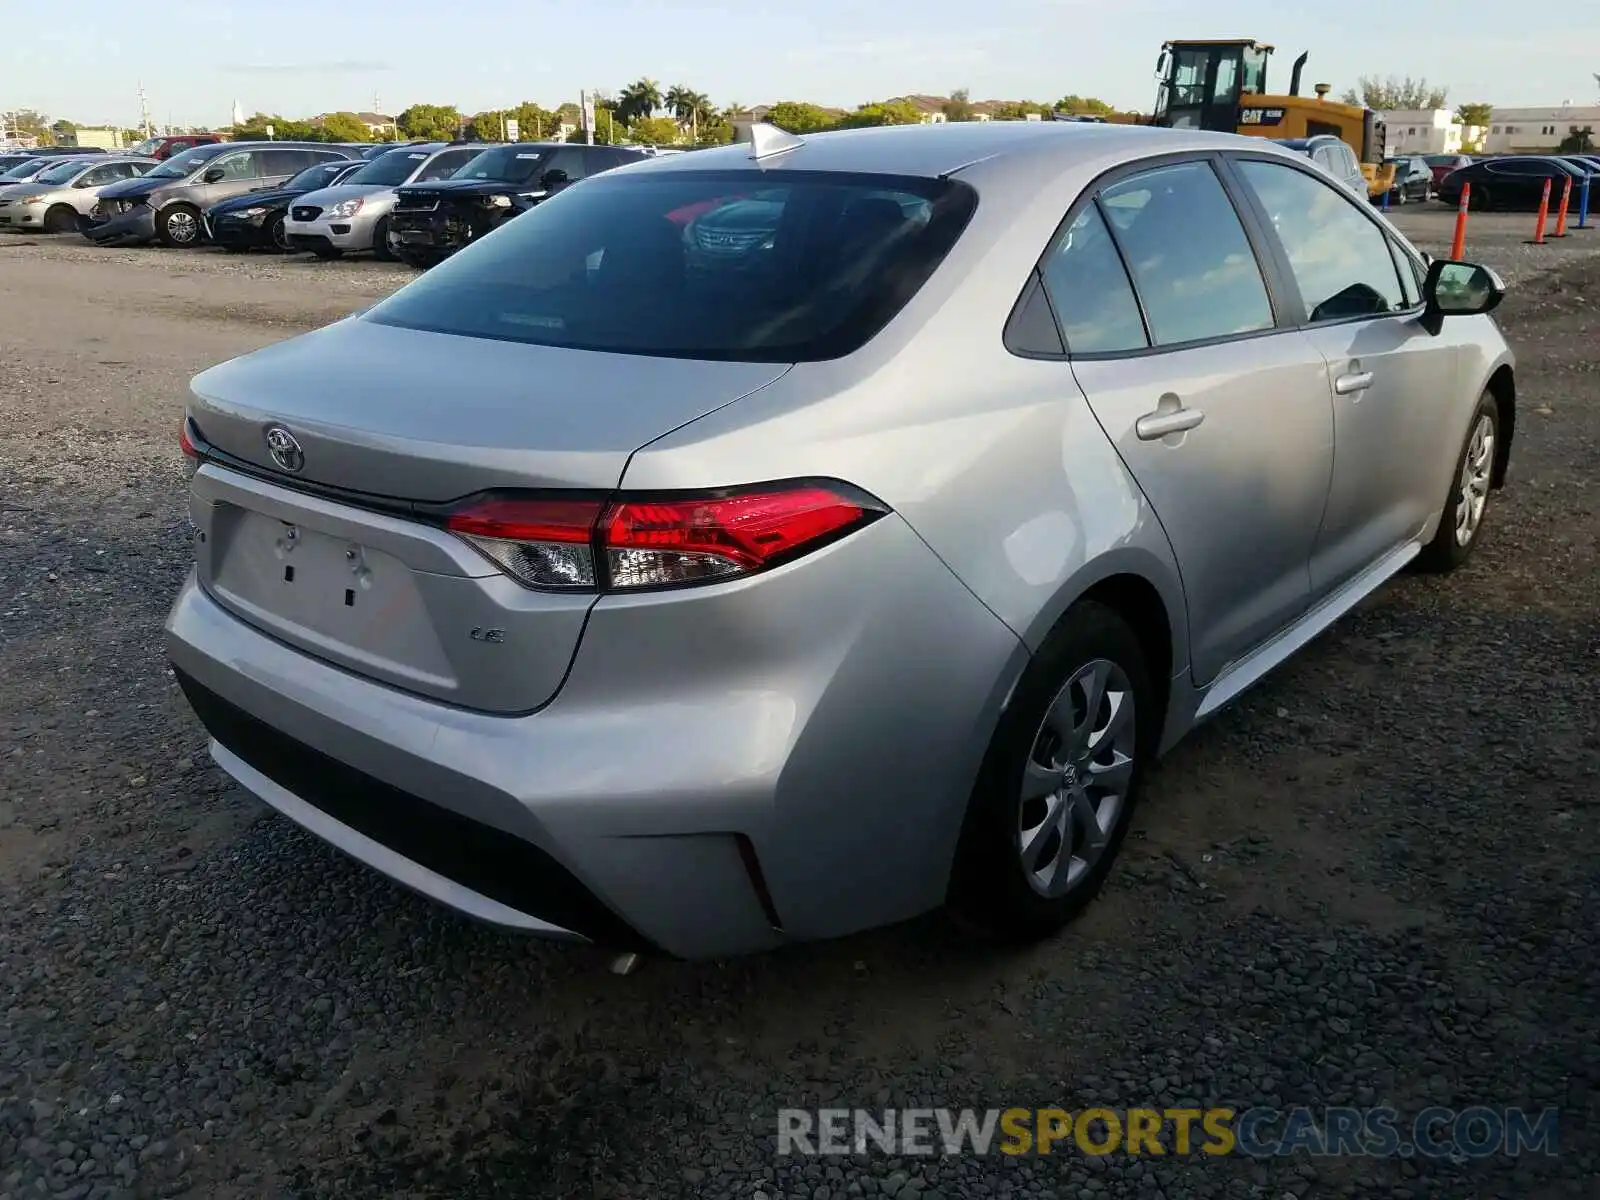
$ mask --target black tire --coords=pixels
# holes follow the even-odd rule
[[[170,248],[193,248],[200,245],[203,237],[200,214],[194,206],[180,202],[168,206],[157,213],[154,219],[157,237],[161,244]]]
[[[285,220],[284,214],[280,213],[269,218],[264,229],[264,236],[269,246],[274,252],[286,254],[293,252],[293,248],[288,241],[284,230]]]
[[[388,242],[389,224],[389,218],[386,216],[380,220],[374,232],[373,247],[373,252],[376,259],[385,262],[395,261],[396,255],[391,249]]]
[[[996,941],[1029,943],[1055,934],[1077,916],[1098,894],[1129,828],[1142,784],[1143,774],[1158,739],[1157,701],[1142,646],[1131,628],[1114,610],[1091,600],[1075,605],[1048,638],[1027,669],[992,738],[971,797],[952,874],[949,898],[953,910]],[[1027,804],[1046,802],[1022,799],[1023,778],[1048,733],[1042,728],[1046,715],[1080,670],[1102,659],[1120,668],[1133,701],[1132,770],[1123,796],[1104,833],[1104,847],[1064,894],[1047,897],[1035,888],[1024,869],[1020,841]]]
[[[340,249],[330,246],[325,247],[318,247],[313,250],[314,255],[320,260],[329,261],[336,260],[342,258],[344,252]]]
[[[1469,210],[1474,211],[1490,211],[1493,206],[1492,196],[1489,189],[1485,186],[1474,186],[1469,198]]]
[[[1494,490],[1495,459],[1500,447],[1501,422],[1498,402],[1490,392],[1484,392],[1474,410],[1461,450],[1456,459],[1436,534],[1415,561],[1416,570],[1426,573],[1441,574],[1455,570],[1466,562],[1481,539],[1489,508],[1489,502]],[[1483,492],[1481,512],[1463,540],[1458,532],[1468,460],[1473,454],[1475,442],[1481,423],[1486,417],[1493,441],[1488,456],[1488,482]]]
[[[58,204],[48,209],[43,222],[43,231],[48,234],[64,234],[73,232],[77,230],[78,213],[68,205]]]

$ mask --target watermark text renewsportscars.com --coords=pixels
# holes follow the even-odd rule
[[[1467,1159],[1559,1153],[1559,1111],[1479,1106],[1459,1109],[1432,1107],[1407,1116],[1392,1108],[1113,1108],[918,1109],[785,1109],[778,1112],[778,1155],[845,1156],[876,1151],[895,1156],[1081,1153],[1087,1155],[1272,1157],[1290,1155]]]

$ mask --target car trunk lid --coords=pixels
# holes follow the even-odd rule
[[[472,709],[508,713],[534,710],[554,696],[576,650],[592,594],[533,591],[517,583],[471,545],[440,527],[437,511],[462,497],[494,489],[570,489],[593,493],[614,490],[633,451],[689,421],[771,383],[788,365],[679,360],[588,352],[422,332],[350,319],[209,370],[194,379],[189,414],[209,460],[196,476],[190,512],[199,530],[199,577],[211,595],[241,619],[315,656],[384,683]],[[267,430],[278,430],[279,457],[269,447]]]

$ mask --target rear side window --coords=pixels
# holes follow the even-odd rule
[[[1158,168],[1111,185],[1099,197],[1134,278],[1155,345],[1165,346],[1271,329],[1275,320],[1262,274],[1237,213],[1209,163],[1193,162]]]
[[[364,320],[431,331],[584,349],[669,357],[772,362],[815,361],[847,355],[873,337],[917,292],[963,232],[978,200],[975,191],[958,181],[824,172],[678,172],[602,173],[580,188],[564,191],[453,256],[366,313]]]
[[[269,177],[294,175],[309,165],[312,157],[309,152],[298,150],[267,150],[259,153],[263,163],[262,174]]]
[[[1098,208],[1091,203],[1077,216],[1045,263],[1043,271],[1047,289],[1069,351],[1074,354],[1106,353],[1147,347],[1147,338],[1137,301],[1124,266]]]

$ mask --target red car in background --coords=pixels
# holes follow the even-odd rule
[[[135,156],[164,160],[198,146],[213,144],[228,140],[226,136],[218,134],[185,134],[152,137],[123,153]]]
[[[1469,165],[1474,161],[1471,156],[1460,154],[1437,154],[1422,156],[1432,172],[1432,187],[1436,192],[1443,179],[1453,171]]]

